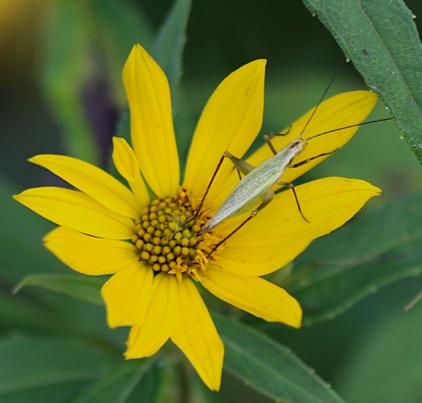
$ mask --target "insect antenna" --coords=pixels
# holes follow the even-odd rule
[[[298,136],[297,140],[301,139],[302,136],[305,131],[313,119],[317,111],[327,95],[327,94],[335,80],[337,76],[341,70],[344,64],[344,63],[343,59],[339,64],[336,70],[325,89],[322,94],[316,106],[313,110],[311,114],[305,124]]]
[[[387,117],[389,118],[384,118],[363,122],[356,124],[346,126],[339,128],[333,129],[323,132],[317,134],[306,139],[308,141],[315,138],[319,137],[323,135],[339,131],[344,130],[351,128],[358,127],[366,125],[380,122],[389,121],[393,119],[392,117]]]
[[[297,139],[300,139],[311,121],[316,113],[318,108],[323,101],[337,76],[341,69],[344,64],[343,60],[338,66],[335,72],[330,80],[312,113],[308,120],[301,131]],[[199,204],[194,214],[187,222],[194,220],[198,215],[203,205],[208,194],[212,184],[222,164],[224,159],[229,156],[229,152],[225,152],[220,159],[216,167]],[[278,133],[267,133],[264,137],[268,145],[271,149],[274,154],[278,154],[270,140],[270,136],[277,135],[282,135]],[[238,169],[239,179],[242,179],[239,171]],[[303,215],[301,211],[299,206],[300,213]],[[284,135],[288,133],[283,133]],[[297,199],[296,194],[295,197]]]
[[[333,129],[323,132],[317,134],[306,139],[306,142],[313,139],[321,136],[327,134],[351,128],[358,127],[370,124],[393,120],[390,116],[389,118],[383,118],[360,123],[346,126],[339,128]],[[340,148],[338,148],[329,152],[323,153],[306,159],[295,163],[289,166],[289,168],[296,168],[306,164],[310,162],[315,159],[329,155],[335,153]]]

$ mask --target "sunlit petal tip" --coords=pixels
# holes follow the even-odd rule
[[[376,104],[378,96],[372,92],[363,90],[341,93],[329,98],[313,108],[294,122],[287,128],[281,131],[287,135],[274,137],[272,141],[274,148],[280,152],[287,144],[300,136],[304,139],[312,138],[306,144],[305,148],[297,157],[293,159],[292,164],[311,159],[311,160],[298,167],[286,169],[281,179],[282,182],[291,182],[323,161],[346,144],[355,135],[361,124],[371,112]],[[269,147],[265,144],[250,156],[247,161],[253,165],[257,165],[273,155]]]
[[[371,187],[374,194],[374,196],[378,196],[382,194],[382,189],[368,183]]]
[[[321,192],[324,192],[326,186],[329,189],[338,189],[338,194],[353,194],[357,195],[353,198],[369,198],[381,195],[382,189],[364,180],[357,179],[353,179],[337,177],[327,177],[319,180]],[[332,193],[335,194],[335,191]]]
[[[218,334],[208,310],[201,297],[198,290],[190,280],[185,280],[180,283],[178,288],[179,294],[179,304],[178,308],[179,314],[178,320],[174,330],[171,336],[171,340],[179,347],[189,360],[205,384],[212,390],[219,390],[221,381],[224,353],[224,346],[221,339]]]
[[[146,51],[139,45],[134,45],[123,70],[123,79],[130,110],[131,133],[132,143],[142,174],[156,195],[161,196],[175,194],[180,182],[179,162],[173,125],[171,100],[169,83],[162,69]]]
[[[50,171],[70,184],[93,198],[98,202],[114,212],[127,217],[134,218],[138,217],[139,213],[137,202],[132,192],[118,180],[103,170],[89,163],[76,158],[62,155],[54,155],[44,154],[32,157],[29,161]]]
[[[140,173],[139,165],[133,150],[124,138],[113,137],[113,150],[112,157],[115,167],[122,177],[126,179],[129,184],[132,191],[135,195],[140,209],[144,208],[149,203],[149,195],[143,179]]]
[[[31,157],[27,159],[28,162],[36,164],[36,158],[38,155]]]
[[[261,128],[263,116],[264,98],[265,60],[261,59],[249,63],[239,68],[224,79],[214,92],[208,101],[200,117],[189,152],[186,168],[184,181],[194,193],[203,192],[207,183],[219,160],[225,151],[228,151],[237,157],[242,157],[255,139]],[[233,167],[229,164],[223,164],[219,174],[211,190],[210,198],[221,192],[222,188],[226,189],[225,182],[228,173]]]
[[[132,149],[124,138],[112,137],[113,145],[113,151],[112,156],[114,164],[119,172],[126,180],[131,181],[136,181],[140,174],[140,171],[138,163]]]
[[[61,226],[80,232],[102,238],[117,239],[129,239],[133,236],[134,228],[133,220],[116,214],[102,206],[89,196],[81,192],[69,189],[56,187],[41,187],[28,189],[15,197],[16,200],[39,215]]]
[[[301,307],[298,301],[296,301],[296,304],[292,303],[290,305],[290,311],[289,315],[285,315],[283,324],[284,323],[294,328],[298,329],[302,326],[303,312]]]
[[[277,195],[268,206],[264,209],[242,229],[229,239],[219,260],[219,264],[232,274],[251,276],[261,276],[272,272],[284,266],[298,255],[316,238],[326,235],[345,224],[349,220],[372,198],[381,194],[381,190],[365,181],[361,180],[337,177],[328,177],[294,187],[302,210],[307,222],[300,213],[296,202],[291,191],[287,190]]]
[[[105,239],[89,236],[67,228],[59,227],[49,232],[43,239],[44,246],[64,263],[74,270],[81,273],[94,276],[112,274],[117,272],[122,268],[138,261],[138,257],[136,249],[133,244],[123,241]]]
[[[302,310],[298,301],[283,289],[259,277],[251,277],[233,274],[227,272],[220,269],[208,269],[207,276],[203,278],[202,283],[205,288],[217,297],[222,300],[257,317],[259,317],[269,322],[280,322],[295,328],[301,327],[302,314]]]
[[[319,105],[304,134],[304,138],[311,137],[316,134],[331,130],[338,130],[321,137],[330,143],[336,135],[345,136],[348,140],[357,131],[361,122],[368,116],[375,106],[379,97],[371,91],[359,90],[337,94],[324,101]],[[300,129],[309,119],[313,110],[311,110],[292,125]],[[350,125],[356,125],[352,129],[344,130],[339,130]]]

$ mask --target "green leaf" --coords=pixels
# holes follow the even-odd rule
[[[33,272],[34,268],[42,268],[43,272],[56,273],[60,271],[61,264],[57,259],[42,246],[42,238],[53,226],[44,219],[25,208],[13,199],[11,195],[19,193],[10,183],[0,176],[0,198],[1,202],[0,215],[0,242],[1,246],[0,251],[0,279],[11,284],[17,282],[21,278],[29,273]]]
[[[104,283],[104,279],[93,277],[73,275],[34,275],[24,278],[13,290],[14,295],[24,287],[30,285],[41,287],[80,299],[98,305],[104,305],[100,292],[101,288]]]
[[[96,35],[95,42],[98,43],[106,62],[107,71],[112,79],[114,86],[114,91],[118,93],[119,98],[124,102],[125,98],[122,81],[122,69],[134,44],[139,43],[147,49],[151,49],[153,41],[153,35],[154,31],[151,23],[147,18],[139,5],[127,0],[120,1],[110,0],[90,0],[89,16],[91,20],[95,25],[95,31]]]
[[[175,128],[177,135],[177,142],[179,151],[181,172],[184,172],[184,167],[194,126],[193,118],[183,88],[180,88],[180,83],[183,73],[183,59],[184,49],[187,39],[186,31],[191,8],[192,0],[177,0],[162,26],[155,41],[152,55],[166,73],[170,84],[172,101],[172,109]]]
[[[299,268],[291,279],[292,283],[289,289],[297,297],[305,311],[304,324],[309,325],[320,320],[333,318],[367,295],[376,291],[381,287],[403,278],[421,275],[422,271],[422,208],[422,193],[408,195],[386,205],[366,217],[358,217],[337,232],[314,242],[303,255],[298,258],[295,264]]]
[[[61,126],[65,135],[64,139],[70,153],[82,159],[92,162],[98,161],[98,156],[94,141],[82,104],[82,91],[90,68],[89,47],[89,20],[86,16],[84,8],[80,2],[70,2],[60,1],[50,11],[47,29],[43,43],[45,56],[43,61],[42,82],[54,116]]]
[[[169,81],[172,92],[173,105],[177,104],[177,91],[183,72],[182,66],[184,46],[187,40],[186,33],[187,24],[189,17],[191,6],[191,0],[178,0],[163,24],[155,41],[152,55],[157,62],[165,72]]]
[[[420,346],[422,330],[422,310],[418,309],[409,314],[399,310],[390,309],[385,315],[377,318],[376,326],[372,326],[366,329],[365,336],[359,343],[342,371],[342,376],[339,385],[344,392],[345,397],[351,402],[367,403],[378,402],[390,403],[399,402],[422,402],[421,376],[422,372],[422,350]]]
[[[0,395],[0,401],[5,402],[20,402],[43,403],[63,401],[67,401],[90,382],[96,380],[105,375],[116,361],[114,357],[105,354],[90,346],[84,345],[78,342],[49,339],[41,339],[17,337],[0,340],[0,343]]]
[[[10,334],[11,330],[22,332],[46,332],[47,329],[52,332],[62,331],[65,334],[69,334],[69,328],[75,329],[69,319],[64,317],[54,306],[48,306],[45,300],[41,300],[32,294],[30,297],[23,296],[19,298],[10,295],[9,289],[6,293],[0,290],[0,332],[3,334]]]
[[[246,326],[230,319],[214,315],[217,327],[225,345],[225,369],[242,379],[247,385],[259,391],[264,395],[276,401],[291,402],[305,402],[309,403],[316,402],[342,402],[343,400],[309,368],[304,365],[290,350],[265,336]]]
[[[73,403],[101,403],[105,402],[110,403],[137,403],[142,401],[149,402],[153,402],[157,399],[159,384],[159,375],[160,369],[155,365],[157,360],[153,357],[147,359],[124,362],[116,366],[107,374],[81,393],[79,397]]]
[[[391,112],[410,147],[422,163],[422,98],[422,48],[414,21],[414,16],[402,0],[393,0],[387,2],[383,0],[341,0],[337,1],[323,0],[304,0],[305,4],[313,14],[317,15],[321,22],[326,26],[345,53],[353,62],[358,71],[362,74],[368,86],[379,94]]]
[[[110,141],[109,135],[114,132],[114,120],[118,107],[123,105],[125,100],[121,76],[123,66],[133,45],[140,41],[147,47],[151,45],[152,30],[141,9],[126,1],[119,3],[113,0],[89,0],[85,2],[71,2],[60,0],[50,9],[46,34],[43,43],[45,55],[41,71],[43,86],[55,118],[60,125],[64,135],[64,143],[70,153],[84,160],[97,163],[104,157],[101,153],[100,146]],[[98,120],[103,123],[99,127]]]

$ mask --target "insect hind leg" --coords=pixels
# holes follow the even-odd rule
[[[261,204],[255,209],[254,209],[248,217],[232,231],[214,246],[210,253],[207,255],[207,259],[208,258],[225,242],[243,227],[248,222],[253,218],[265,207],[271,202],[274,196],[274,192],[270,190],[271,191],[268,191],[263,200]]]
[[[338,148],[330,152],[322,153],[320,154],[306,159],[290,165],[287,167],[292,168],[296,168],[306,164],[312,161],[313,160],[326,156],[330,155],[338,151]]]
[[[245,175],[252,171],[255,167],[245,161],[234,156],[230,152],[226,151],[222,155],[212,176],[208,184],[204,194],[195,213],[187,222],[194,220],[198,215],[202,207],[211,187],[224,160],[226,158],[230,160],[238,171],[239,179],[241,179],[241,173]]]
[[[310,222],[305,216],[302,211],[300,204],[299,199],[296,192],[294,184],[289,182],[282,182],[278,181],[277,183],[278,185],[287,187],[292,190],[298,210],[303,219],[307,222],[310,223]]]
[[[224,156],[224,157],[228,158],[233,164],[238,172],[240,180],[241,178],[241,174],[246,175],[254,169],[256,167],[251,164],[245,161],[234,156],[230,153],[225,151]]]

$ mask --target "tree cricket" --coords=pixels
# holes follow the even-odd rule
[[[318,137],[342,130],[378,122],[391,120],[393,118],[386,118],[354,124],[322,132],[307,138],[302,137],[317,111],[328,90],[329,85],[296,139],[287,144],[284,148],[277,152],[270,139],[276,136],[288,135],[289,131],[282,133],[270,133],[263,136],[273,155],[256,166],[234,156],[229,152],[225,152],[221,158],[214,172],[198,207],[198,212],[202,208],[204,201],[222,163],[227,157],[232,162],[239,173],[244,175],[236,186],[200,232],[200,236],[205,234],[227,219],[251,211],[250,215],[238,226],[223,239],[215,245],[209,256],[223,243],[241,228],[271,202],[276,193],[272,189],[275,185],[291,188],[299,211],[304,221],[309,222],[302,210],[293,184],[288,182],[282,182],[280,178],[286,169],[299,167],[311,161],[335,153],[337,149],[314,156],[295,163],[291,163],[304,149],[309,141]]]

